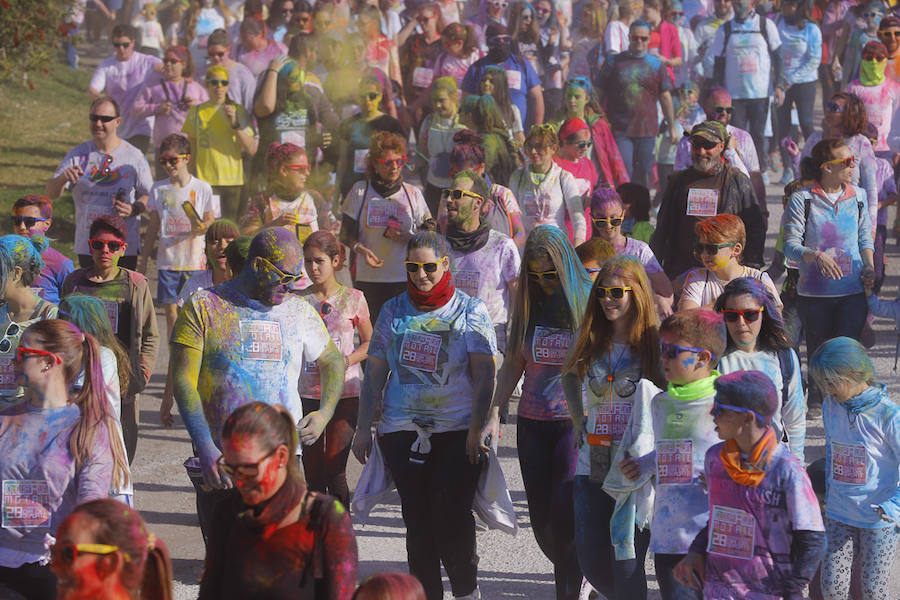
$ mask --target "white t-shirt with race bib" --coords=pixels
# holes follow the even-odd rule
[[[205,239],[202,234],[193,234],[191,221],[183,207],[184,202],[191,202],[202,222],[204,214],[213,210],[212,189],[209,184],[192,176],[187,186],[180,188],[173,185],[169,179],[156,182],[151,189],[148,204],[148,210],[157,211],[160,221],[160,234],[157,261],[159,269],[179,271],[189,271],[202,270],[206,268]]]

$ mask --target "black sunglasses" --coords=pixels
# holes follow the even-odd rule
[[[99,115],[91,113],[89,117],[90,122],[94,122],[99,121],[103,123],[108,123],[116,119],[119,116]]]
[[[723,114],[721,113],[729,114],[733,114],[734,109],[733,107],[719,106],[715,106],[714,109],[714,113],[717,114]]]
[[[38,222],[43,222],[48,220],[50,218],[38,217],[34,217],[12,216],[11,219],[16,227],[24,224],[25,227],[30,229],[32,227]]]
[[[373,101],[378,98],[380,94],[377,92],[370,92],[362,95],[362,97],[368,99],[369,101]]]
[[[699,242],[694,244],[694,253],[698,255],[704,254],[711,255],[717,254],[719,250],[723,248],[736,246],[736,242],[728,243],[703,243]]]
[[[127,42],[123,42],[115,43],[115,41],[112,45],[116,48],[125,48],[129,47],[132,43],[131,41]]]
[[[726,309],[722,310],[723,318],[726,322],[737,322],[741,317],[748,323],[756,322],[760,317],[765,307],[761,307],[758,309],[746,309],[742,310],[734,309]]]
[[[209,85],[216,87],[226,87],[230,84],[228,80],[209,79],[205,81]]]

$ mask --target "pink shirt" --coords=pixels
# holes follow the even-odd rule
[[[242,46],[235,48],[234,52],[234,59],[243,64],[249,69],[255,78],[258,78],[261,73],[267,68],[273,58],[287,55],[287,48],[281,43],[269,39],[269,44],[265,49],[258,51],[245,51]]]
[[[666,21],[662,21],[658,29],[651,32],[651,36],[649,48],[649,53],[669,59],[682,57],[682,51],[679,32],[676,26]],[[667,70],[674,83],[674,72],[672,66],[667,66]]]
[[[846,91],[859,97],[866,108],[868,121],[878,129],[878,139],[875,151],[889,151],[888,138],[891,131],[892,121],[900,103],[900,83],[886,76],[881,84],[874,86],[863,86],[858,78],[853,80],[848,86]]]
[[[190,105],[203,103],[209,99],[208,93],[203,85],[195,81],[186,79],[176,84],[167,81],[161,75],[157,78],[151,76],[145,83],[133,105],[132,114],[136,117],[147,117],[155,115],[152,136],[153,147],[157,149],[163,140],[172,133],[181,133]],[[157,115],[160,105],[167,101],[172,102],[173,107],[170,113],[166,115]]]

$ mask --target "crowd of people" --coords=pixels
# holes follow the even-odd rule
[[[502,528],[504,487],[495,449],[515,398],[515,444],[533,537],[552,566],[556,600],[647,598],[646,553],[651,552],[662,600],[760,598],[886,600],[900,536],[900,412],[868,357],[875,315],[900,320],[900,300],[880,299],[900,145],[900,13],[887,3],[844,0],[472,0],[421,2],[390,0],[74,0],[69,20],[96,44],[106,35],[113,51],[92,73],[85,103],[89,139],[67,152],[41,192],[20,197],[12,207],[13,234],[0,237],[0,478],[2,482],[0,596],[32,598],[172,598],[170,556],[137,513],[130,466],[138,449],[140,396],[156,367],[163,310],[169,361],[159,420],[171,428],[176,408],[193,444],[186,462],[206,554],[199,598],[441,599],[447,577],[454,598],[480,599],[475,512],[489,527]],[[393,486],[400,494],[410,574],[381,574],[359,583],[353,523]],[[51,248],[54,205],[65,193],[74,203],[74,256]],[[806,423],[822,415],[826,457],[807,460]],[[785,185],[782,220],[770,219],[766,184]],[[346,479],[350,453],[363,465],[366,499]],[[67,61],[77,67],[77,47],[67,45]],[[813,123],[818,96],[825,118]],[[485,494],[500,504],[478,507]]]

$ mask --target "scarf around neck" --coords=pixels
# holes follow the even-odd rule
[[[283,485],[279,488],[271,498],[255,506],[242,505],[242,509],[238,514],[238,518],[248,529],[259,533],[266,537],[276,530],[289,513],[302,501],[307,489],[299,475],[288,470],[288,474]]]
[[[843,402],[836,403],[851,414],[858,414],[877,404],[886,388],[885,384],[881,383],[875,383],[859,394]]]
[[[441,280],[429,292],[421,292],[407,276],[407,292],[411,301],[416,308],[424,312],[429,312],[437,309],[448,303],[455,293],[455,287],[452,280],[450,270],[446,270]]]
[[[481,249],[487,244],[491,229],[490,224],[481,219],[478,229],[471,232],[466,232],[462,231],[452,224],[448,224],[446,238],[452,249],[455,251],[463,253],[470,253]]]
[[[747,460],[743,460],[736,440],[732,438],[726,441],[721,448],[720,456],[727,473],[736,484],[748,487],[758,487],[766,475],[766,471],[777,447],[778,440],[773,428],[769,426],[763,436],[754,447]]]
[[[667,387],[667,393],[672,399],[680,401],[691,401],[708,396],[715,395],[715,390],[714,386],[715,380],[721,375],[718,371],[712,370],[710,376],[684,385],[677,385],[669,383]]]
[[[373,189],[384,198],[387,198],[398,192],[401,188],[403,181],[402,177],[398,178],[395,182],[389,184],[385,182],[377,175],[372,178],[371,184]]]

